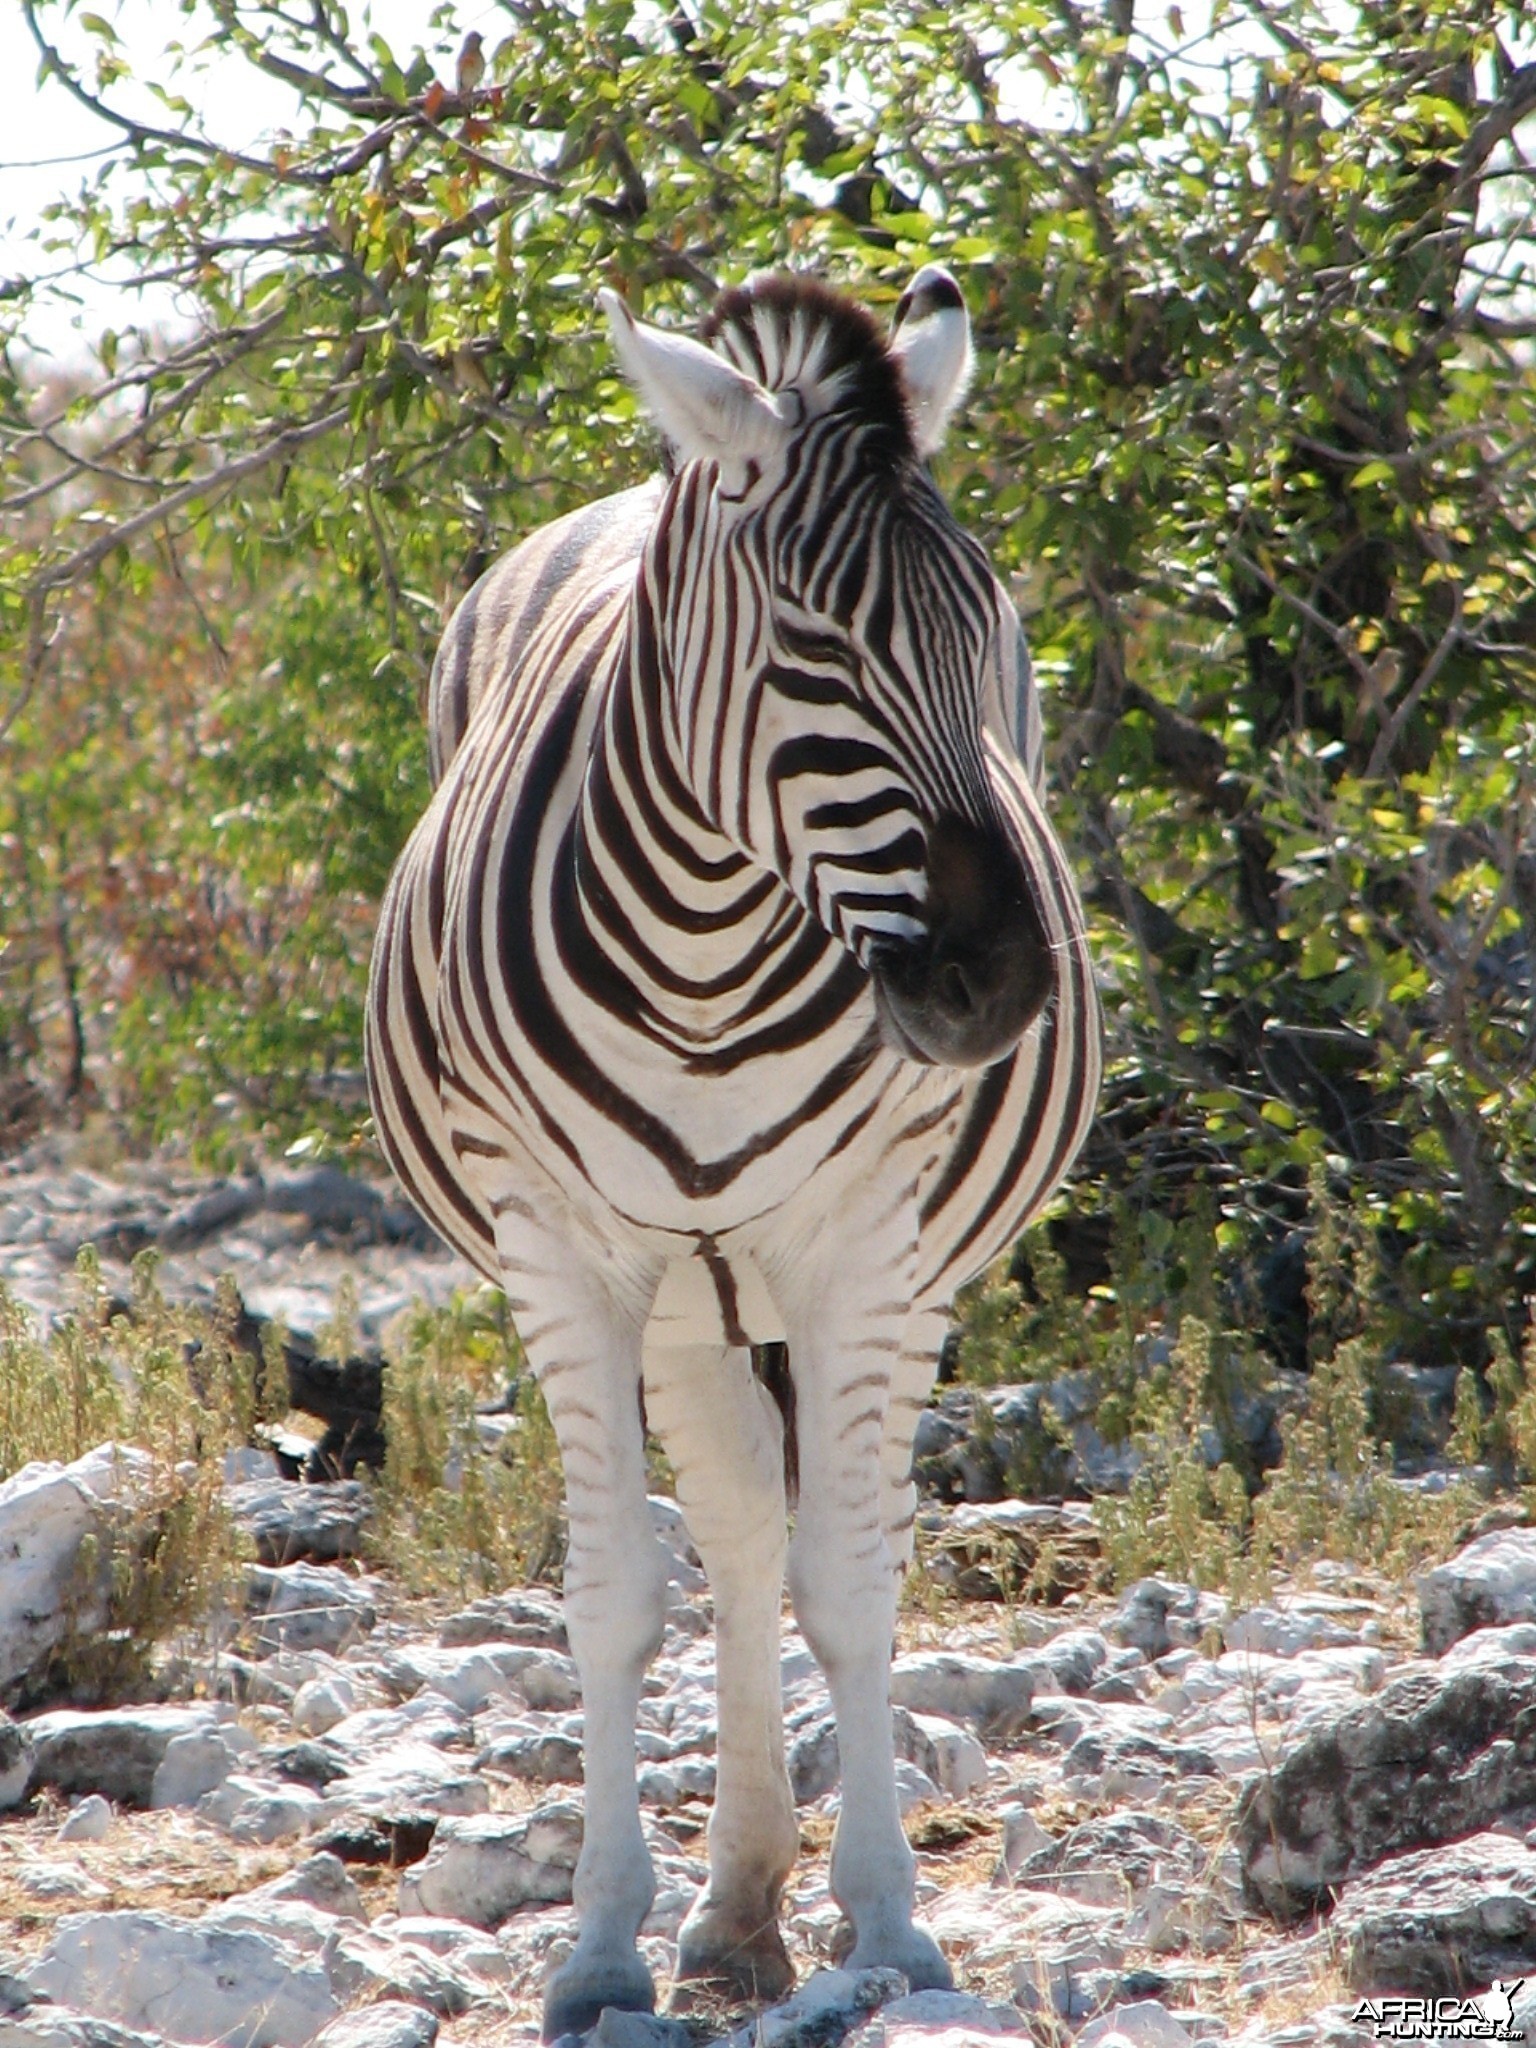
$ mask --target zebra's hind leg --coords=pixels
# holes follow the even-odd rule
[[[678,1978],[713,1980],[752,1998],[775,1998],[791,1988],[794,1974],[778,1926],[778,1900],[798,1847],[798,1829],[784,1759],[780,1662],[780,1625],[787,1534],[781,1417],[752,1371],[746,1350],[695,1346],[645,1350],[646,1413],[674,1468],[680,1505],[710,1581],[716,1614],[718,1710],[717,1787],[709,1834],[710,1878],[680,1930]]]
[[[508,1298],[526,1351],[545,1398],[562,1456],[569,1524],[564,1603],[571,1650],[581,1677],[584,1725],[584,1835],[572,1887],[579,1925],[575,1948],[546,1984],[543,2039],[586,2031],[606,2008],[653,2010],[654,1984],[637,1948],[637,1937],[654,1895],[654,1876],[641,1829],[636,1781],[636,1720],[643,1675],[664,1633],[667,1564],[648,1509],[640,1394],[640,1317],[626,1315],[531,1216],[505,1211],[497,1225]]]

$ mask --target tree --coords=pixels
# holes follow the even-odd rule
[[[1344,15],[1316,0],[1235,0],[1195,28],[1124,1],[1008,0],[942,8],[848,0],[810,16],[682,4],[663,20],[618,0],[513,0],[482,79],[456,75],[460,22],[440,8],[432,48],[405,54],[354,34],[335,0],[190,0],[188,20],[296,95],[292,131],[243,154],[198,131],[171,77],[147,120],[105,19],[24,0],[51,83],[96,107],[121,147],[50,231],[67,250],[129,251],[194,309],[186,330],[103,335],[95,379],[51,395],[28,384],[20,351],[35,294],[15,286],[0,420],[11,468],[2,603],[18,666],[1,717],[24,756],[60,729],[60,677],[92,606],[120,604],[154,539],[240,608],[253,590],[292,621],[278,687],[296,705],[309,648],[325,671],[334,731],[349,730],[361,806],[324,797],[331,759],[286,762],[311,798],[273,800],[259,837],[266,857],[371,834],[353,879],[365,899],[417,792],[395,717],[422,680],[442,608],[517,532],[640,471],[648,452],[591,315],[595,284],[611,281],[659,318],[696,319],[716,287],[765,264],[813,265],[889,302],[917,261],[940,256],[963,274],[981,345],[977,386],[944,479],[954,502],[1021,586],[1051,715],[1056,802],[1089,887],[1110,1000],[1113,1061],[1083,1203],[1132,1194],[1153,1214],[1198,1184],[1216,1193],[1228,1248],[1296,1226],[1318,1168],[1371,1217],[1405,1339],[1519,1322],[1536,1244],[1536,917],[1531,173],[1519,136],[1536,100],[1536,67],[1519,62],[1528,12],[1475,0],[1361,0]],[[233,1031],[243,971],[210,1035],[272,1133],[308,1113],[293,1063],[336,1062],[348,1028],[344,998],[329,1047]],[[262,742],[233,723],[224,760],[233,800],[262,781]],[[151,1013],[164,1039],[187,1008],[173,992]]]

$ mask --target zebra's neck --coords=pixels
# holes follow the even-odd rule
[[[663,662],[649,556],[641,568],[602,704],[562,862],[563,928],[580,946],[579,974],[605,1006],[658,1048],[693,1065],[733,1064],[761,1049],[776,1033],[799,1039],[812,1013],[823,1027],[867,996],[866,978],[851,957],[820,928],[777,877],[748,858],[707,815],[684,751],[672,678]]]

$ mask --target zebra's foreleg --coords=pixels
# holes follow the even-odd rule
[[[948,1319],[945,1308],[915,1308],[907,1320],[893,1373],[882,1448],[883,1522],[898,1576],[906,1571],[912,1562],[917,1494],[912,1475],[912,1444],[917,1424],[932,1391]]]
[[[905,1973],[914,1989],[951,1986],[952,1972],[932,1937],[912,1923],[914,1860],[902,1829],[896,1791],[890,1703],[890,1669],[895,1623],[897,1569],[883,1521],[887,1498],[881,1458],[889,1394],[905,1317],[905,1303],[875,1304],[865,1316],[832,1315],[793,1320],[789,1339],[798,1415],[800,1496],[789,1558],[789,1584],[799,1622],[827,1677],[837,1723],[842,1779],[841,1805],[831,1860],[831,1891],[854,1928],[847,1968],[892,1966]],[[821,1301],[849,1291],[849,1279],[828,1277]]]
[[[640,1321],[623,1314],[600,1287],[526,1227],[514,1236],[504,1220],[499,1235],[507,1290],[522,1341],[546,1400],[563,1463],[569,1526],[564,1601],[570,1645],[582,1682],[584,1725],[585,1833],[572,1888],[579,1924],[575,1949],[546,1985],[543,2038],[589,2029],[605,2006],[648,2011],[655,2007],[652,1979],[637,1951],[637,1935],[654,1896],[654,1878],[640,1823],[636,1779],[636,1715],[643,1677],[664,1633],[667,1566],[648,1508],[640,1397]]]
[[[651,1349],[645,1352],[646,1413],[674,1468],[680,1505],[710,1581],[715,1606],[719,1721],[716,1798],[709,1830],[710,1877],[679,1933],[678,1977],[720,1979],[753,1998],[779,1996],[792,1985],[793,1973],[778,1926],[778,1900],[798,1847],[798,1829],[784,1758],[780,1656],[780,1623],[787,1535],[781,1419],[743,1350],[698,1346]]]

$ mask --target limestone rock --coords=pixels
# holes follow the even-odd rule
[[[0,1484],[0,1554],[6,1561],[0,1580],[0,1693],[5,1693],[60,1646],[72,1630],[88,1632],[104,1625],[110,1581],[110,1543],[104,1540],[131,1510],[133,1500],[148,1486],[154,1462],[144,1451],[107,1444],[67,1466],[54,1463],[30,1463]],[[82,1547],[88,1536],[97,1540],[101,1556],[93,1580],[82,1584],[79,1567]]]
[[[257,1655],[283,1650],[319,1649],[334,1652],[359,1639],[375,1627],[376,1611],[366,1583],[335,1566],[298,1563],[279,1567],[251,1566],[246,1571],[246,1609],[253,1618],[252,1633]]]
[[[252,1537],[260,1563],[269,1566],[289,1565],[297,1561],[328,1562],[359,1556],[370,1511],[366,1490],[356,1479],[306,1485],[273,1476],[225,1485],[224,1502],[233,1520]]]
[[[1021,1861],[1011,1875],[1015,1886],[1050,1890],[1053,1894],[1097,1906],[1124,1907],[1160,1879],[1189,1885],[1206,1860],[1198,1842],[1173,1820],[1154,1813],[1134,1810],[1090,1817]]]
[[[33,1775],[33,1751],[30,1735],[3,1713],[0,1713],[0,1810],[14,1807],[26,1797]]]
[[[967,1992],[932,1989],[896,1998],[884,2005],[849,2038],[848,2048],[966,2048],[977,2036],[990,2041],[1001,2035],[1028,2034],[1028,2022],[1015,2006],[991,2002]]]
[[[325,1970],[278,1939],[247,1930],[210,1927],[157,1912],[122,1910],[69,1916],[58,1923],[42,1956],[25,1970],[24,1980],[34,1993],[83,2006],[101,2017],[159,2033],[172,2042],[231,2044],[231,2048],[303,2048],[340,2009]]]
[[[1357,1634],[1314,1607],[1284,1609],[1262,1604],[1233,1617],[1223,1627],[1227,1652],[1257,1651],[1288,1658],[1302,1651],[1349,1645],[1359,1640]]]
[[[304,1681],[293,1696],[292,1719],[295,1729],[302,1735],[315,1736],[322,1735],[365,1706],[367,1695],[363,1681],[357,1675],[339,1670]]]
[[[476,2000],[478,1990],[440,1957],[412,1942],[395,1940],[368,1927],[346,1922],[328,1946],[326,1961],[333,1990],[347,2004],[379,1998],[408,2000],[448,2019],[466,2012]]]
[[[1237,1832],[1247,1890],[1268,1910],[1283,1919],[1308,1908],[1331,1887],[1400,1851],[1445,1843],[1490,1827],[1507,1814],[1536,1804],[1536,1668],[1518,1662],[1507,1673],[1481,1662],[1448,1676],[1431,1668],[1407,1672],[1384,1686],[1378,1694],[1306,1735],[1269,1775],[1254,1781],[1239,1810]]]
[[[150,1806],[159,1809],[193,1805],[224,1782],[257,1745],[247,1730],[233,1724],[192,1730],[173,1737],[156,1768],[151,1785]]]
[[[572,1803],[558,1803],[521,1815],[484,1814],[443,1820],[424,1860],[401,1875],[399,1901],[401,1914],[424,1914],[459,1919],[481,1928],[496,1927],[520,1906],[532,1903],[567,1903],[571,1897],[572,1877],[581,1842],[581,1810]]]
[[[467,1816],[486,1812],[490,1804],[489,1786],[475,1771],[472,1758],[456,1759],[423,1741],[403,1741],[366,1757],[356,1767],[326,1785],[322,1802],[325,1819],[367,1817],[391,1821],[403,1815],[416,1817],[427,1814]]]
[[[344,2014],[328,2023],[315,2038],[313,2048],[433,2048],[441,2025],[436,2013],[416,2004],[395,2000],[383,2000]]]
[[[278,1877],[244,1895],[248,1902],[301,1902],[338,1918],[366,1921],[367,1915],[360,1892],[341,1860],[333,1854],[322,1851],[308,1857]]]
[[[100,1841],[106,1839],[110,1832],[114,1816],[111,1803],[99,1794],[88,1794],[76,1802],[57,1830],[56,1839],[60,1841]]]
[[[530,1587],[481,1598],[443,1622],[438,1634],[439,1643],[446,1648],[497,1642],[521,1644],[568,1654],[569,1642],[559,1599]]]
[[[325,1811],[319,1795],[306,1786],[280,1783],[232,1772],[221,1785],[198,1801],[198,1816],[218,1826],[236,1842],[252,1845],[267,1845],[303,1835],[317,1826]]]
[[[834,2048],[873,2012],[908,1993],[907,1980],[896,1970],[880,1968],[855,1971],[832,1969],[817,1970],[790,1998],[760,2014],[748,2027],[737,2029],[720,2048]]]
[[[1423,1641],[1426,1652],[1437,1655],[1474,1630],[1493,1625],[1536,1621],[1536,1527],[1496,1530],[1474,1540],[1450,1560],[1423,1573],[1418,1581]]]
[[[24,1725],[33,1749],[33,1785],[48,1785],[67,1795],[95,1792],[115,1802],[144,1808],[155,1803],[156,1776],[173,1744],[187,1737],[199,1742],[210,1736],[227,1747],[227,1754],[251,1745],[242,1732],[221,1723],[221,1710],[205,1707],[147,1706],[100,1710],[60,1710],[37,1716]]]
[[[1114,1616],[1105,1624],[1104,1633],[1113,1641],[1139,1649],[1148,1661],[1156,1661],[1176,1647],[1196,1647],[1207,1634],[1220,1631],[1228,1615],[1227,1601],[1186,1584],[1149,1577],[1128,1588]]]
[[[1343,1887],[1330,1926],[1343,1952],[1348,1983],[1358,1992],[1448,1996],[1500,1980],[1529,1976],[1536,1949],[1536,1851],[1502,1834],[1485,1832],[1457,1842],[1388,1859]]]
[[[538,1783],[581,1783],[585,1772],[580,1735],[545,1727],[530,1718],[499,1723],[483,1744],[478,1755],[481,1767],[501,1771]]]
[[[625,2011],[615,2007],[607,2007],[601,2012],[596,2026],[585,2038],[586,2048],[693,2048],[694,2034],[683,2022],[655,2014]]]
[[[163,2048],[162,2037],[138,2031],[92,2016],[84,2015],[48,2002],[29,2007],[23,2016],[9,2016],[0,2011],[0,2048]]]
[[[1036,1682],[1028,1666],[947,1652],[922,1652],[897,1658],[892,1668],[891,1701],[912,1711],[976,1724],[983,1737],[1005,1740],[1027,1724]]]
[[[1193,2037],[1165,2006],[1153,2000],[1140,2000],[1132,2003],[1116,2005],[1083,2028],[1076,2038],[1076,2048],[1114,2048],[1114,2044],[1129,2044],[1129,2048],[1192,2048]]]

